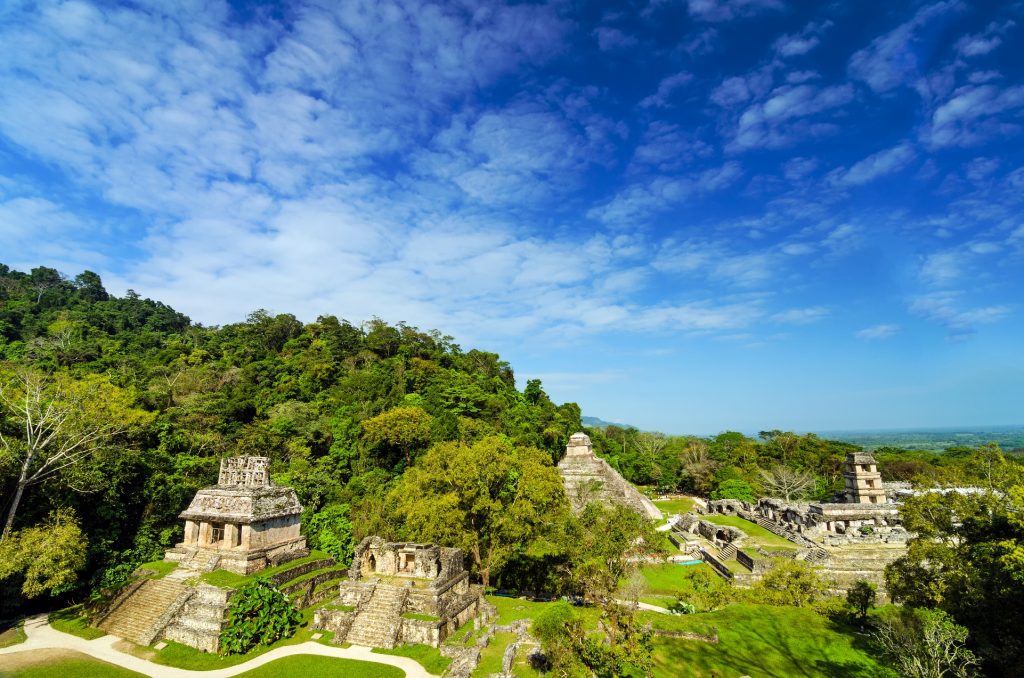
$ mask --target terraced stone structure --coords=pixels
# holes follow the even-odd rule
[[[469,583],[469,575],[464,566],[464,553],[459,549],[405,542],[389,542],[377,536],[365,538],[356,549],[347,580],[340,584],[338,598],[315,613],[314,623],[317,628],[334,632],[334,642],[390,649],[402,643],[420,643],[437,647],[453,632],[468,621],[488,614],[489,604],[484,600],[482,586]]]
[[[273,485],[268,474],[270,458],[247,456],[222,459],[218,485],[199,490],[189,507],[178,516],[185,521],[184,540],[165,553],[165,560],[180,562],[182,566],[202,572],[222,569],[246,576],[271,565],[277,565],[308,554],[305,540],[300,534],[300,519],[303,509],[293,489]]]
[[[220,632],[226,626],[228,605],[235,590],[200,582],[199,574],[221,568],[243,576],[308,555],[304,538],[299,535],[302,508],[292,488],[273,486],[268,475],[269,459],[265,457],[238,457],[222,460],[218,485],[200,490],[181,516],[185,521],[185,540],[165,553],[165,560],[179,563],[176,569],[162,578],[150,578],[158,573],[141,569],[96,621],[99,628],[140,645],[149,645],[160,639],[172,640],[208,652],[218,652]],[[340,577],[332,558],[302,561],[277,569],[270,578],[300,607],[311,606],[323,598],[315,587]]]
[[[579,511],[592,501],[625,506],[655,520],[660,520],[664,517],[659,509],[605,461],[594,454],[591,440],[586,434],[579,432],[572,435],[566,448],[566,454],[557,466],[562,477],[568,497],[574,509]]]

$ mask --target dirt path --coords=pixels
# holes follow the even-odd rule
[[[120,638],[108,635],[90,641],[57,631],[48,625],[45,614],[25,620],[24,627],[27,637],[27,641],[0,650],[0,669],[15,669],[28,663],[37,664],[40,652],[54,652],[53,660],[72,657],[72,652],[78,652],[109,663],[156,678],[193,678],[201,676],[209,678],[228,678],[283,657],[302,654],[351,659],[390,665],[403,670],[408,678],[432,678],[430,674],[418,663],[409,658],[372,653],[370,648],[355,646],[347,648],[333,647],[310,641],[300,644],[276,648],[245,663],[221,669],[198,671],[162,666],[119,651],[114,647],[120,644]]]

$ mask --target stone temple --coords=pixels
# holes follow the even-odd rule
[[[270,459],[266,457],[236,457],[222,460],[218,484],[201,490],[196,494],[188,508],[179,515],[185,521],[184,540],[166,552],[165,559],[179,562],[182,567],[202,572],[223,569],[245,576],[271,565],[277,565],[308,554],[305,540],[300,534],[300,519],[303,509],[293,489],[272,485],[268,472]]]
[[[592,441],[585,433],[579,432],[572,435],[566,448],[566,454],[557,466],[562,477],[569,500],[575,510],[580,511],[591,501],[622,505],[632,509],[651,519],[660,520],[664,517],[660,510],[645,496],[627,481],[604,460],[594,455]]]
[[[200,490],[180,517],[185,521],[184,540],[165,552],[165,560],[178,563],[178,568],[160,579],[140,575],[123,588],[97,619],[97,626],[111,634],[141,645],[148,645],[158,640],[172,640],[204,651],[215,652],[219,649],[221,631],[227,623],[229,602],[235,590],[204,583],[199,578],[200,573],[220,569],[246,575],[308,555],[304,537],[300,537],[300,518],[303,510],[293,489],[272,485],[268,473],[270,459],[265,457],[236,457],[222,460],[217,485]],[[274,576],[283,581],[334,562],[329,559],[312,562],[301,561],[291,569]]]
[[[391,648],[404,643],[420,643],[436,647],[463,624],[488,610],[490,606],[483,597],[482,586],[469,584],[469,575],[464,566],[464,553],[459,549],[405,542],[388,542],[377,536],[365,538],[356,549],[347,580],[341,583],[335,603],[315,611],[314,626],[335,633],[334,642],[374,647]]]

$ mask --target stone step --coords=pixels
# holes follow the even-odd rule
[[[116,609],[101,622],[100,628],[112,635],[126,639],[136,643],[146,645],[163,629],[154,628],[171,606],[187,588],[179,582],[160,579],[147,581]]]

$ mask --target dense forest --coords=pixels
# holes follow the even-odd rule
[[[592,506],[579,515],[570,512],[556,467],[569,435],[583,428],[577,404],[554,404],[536,379],[517,389],[514,370],[495,353],[463,349],[448,335],[375,319],[357,324],[327,314],[306,325],[291,315],[255,311],[242,323],[206,328],[167,306],[129,291],[123,298],[107,293],[98,274],[86,271],[70,279],[45,266],[23,273],[0,264],[0,593],[0,616],[100,595],[124,582],[139,564],[158,558],[183,536],[179,515],[198,489],[215,483],[221,457],[243,454],[269,456],[273,481],[294,487],[304,507],[304,532],[311,545],[345,561],[357,541],[370,533],[463,547],[474,576],[487,586],[552,595],[573,594],[592,601],[608,600],[628,573],[627,558],[664,548],[647,522],[628,510]],[[987,622],[997,610],[1015,630],[1022,618],[1024,474],[1020,454],[1004,455],[996,444],[931,451],[878,448],[884,480],[905,480],[919,487],[976,485],[990,492],[946,501],[940,494],[908,502],[907,526],[924,536],[889,575],[895,599],[924,609],[942,608],[971,629],[977,649],[996,666],[1010,667],[1024,651],[1018,641]],[[749,500],[767,494],[793,499],[829,500],[842,486],[842,460],[856,445],[773,429],[753,438],[731,431],[710,437],[668,436],[613,425],[587,428],[597,451],[631,481],[650,490]]]

